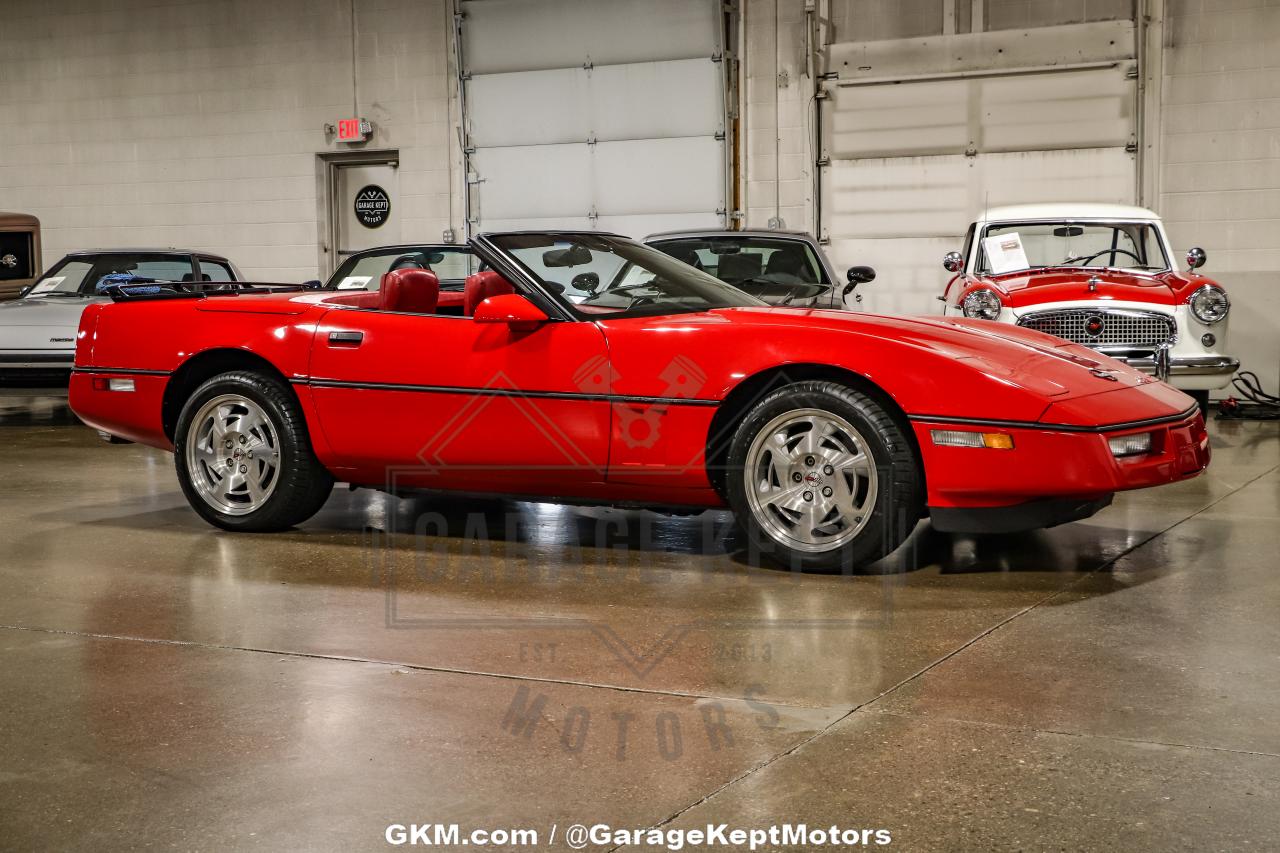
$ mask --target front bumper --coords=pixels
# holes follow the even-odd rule
[[[1236,373],[1240,364],[1238,358],[1223,356],[1202,356],[1198,357],[1171,357],[1170,362],[1170,377],[1230,377]],[[1154,358],[1128,358],[1111,356],[1148,375],[1156,375],[1156,366]]]
[[[1197,408],[1159,422],[1095,428],[1000,424],[974,425],[914,419],[912,424],[924,461],[928,505],[931,511],[938,508],[1011,508],[1037,501],[1058,500],[1080,505],[1102,500],[1115,492],[1157,486],[1195,477],[1208,466],[1211,454],[1204,420]],[[931,434],[934,429],[1005,433],[1013,438],[1013,450],[935,445]],[[1142,455],[1123,458],[1114,457],[1109,444],[1110,438],[1151,432],[1151,451]]]

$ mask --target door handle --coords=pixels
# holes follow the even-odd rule
[[[358,331],[335,331],[329,333],[328,343],[332,347],[357,347],[363,342],[363,333]]]

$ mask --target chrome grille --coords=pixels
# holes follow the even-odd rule
[[[1116,309],[1071,308],[1028,313],[1019,318],[1017,325],[1050,334],[1094,349],[1113,350],[1123,349],[1153,351],[1160,345],[1173,343],[1177,337],[1173,316],[1156,312]]]

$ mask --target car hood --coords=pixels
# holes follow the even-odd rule
[[[0,350],[15,351],[49,351],[64,352],[74,349],[75,338],[82,313],[90,305],[103,299],[59,297],[29,297],[0,304]]]
[[[29,297],[0,303],[0,327],[13,326],[49,326],[68,327],[74,331],[85,308],[90,304],[107,300],[91,298],[51,297]]]
[[[700,314],[604,321],[606,329],[615,323],[640,324],[646,332],[678,332],[693,327],[723,324],[759,326],[759,334],[751,335],[761,350],[773,350],[772,358],[781,364],[793,359],[799,343],[787,334],[800,335],[805,347],[830,333],[850,333],[860,336],[866,345],[861,352],[882,354],[885,341],[931,353],[946,361],[959,363],[1004,386],[1020,388],[1044,399],[1063,400],[1149,384],[1155,380],[1117,361],[1079,345],[1035,331],[1011,325],[947,317],[898,317],[825,309],[769,308],[724,308]],[[862,356],[846,355],[844,348],[824,347],[824,362],[861,372],[867,367]]]
[[[1047,303],[1086,300],[1142,302],[1171,305],[1180,301],[1186,281],[1176,273],[1149,273],[1097,268],[1091,269],[1057,268],[1032,271],[1023,271],[979,278],[976,283],[998,290],[1007,306],[1014,308]],[[1096,285],[1089,284],[1096,278]]]

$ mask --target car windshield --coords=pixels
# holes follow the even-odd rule
[[[648,316],[700,312],[716,308],[760,306],[766,304],[660,251],[623,237],[567,233],[525,233],[521,234],[492,235],[487,239],[506,253],[581,318]]]
[[[792,284],[830,284],[823,268],[810,245],[804,241],[777,238],[718,236],[654,240],[650,245],[727,283],[736,285],[753,280]]]
[[[1065,266],[1167,271],[1169,264],[1158,230],[1152,222],[1042,222],[1028,223],[1002,223],[986,226],[980,244],[976,272],[998,274],[1033,268]]]
[[[324,290],[379,290],[382,275],[391,270],[409,268],[430,270],[438,276],[442,290],[461,290],[467,276],[479,271],[479,261],[467,247],[413,246],[399,246],[359,253],[345,260],[329,279]]]
[[[94,295],[97,285],[105,275],[124,274],[165,281],[191,281],[195,277],[190,256],[154,253],[112,253],[99,255],[83,255],[64,258],[30,288],[27,297],[80,296]]]
[[[810,298],[829,290],[830,281],[813,248],[806,241],[774,237],[716,235],[703,237],[654,240],[650,245],[721,280],[765,301],[777,304],[800,298]]]

